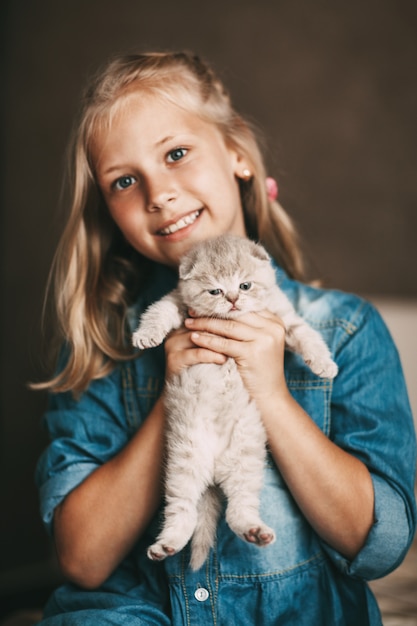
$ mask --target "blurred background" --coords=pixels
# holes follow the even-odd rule
[[[27,382],[42,377],[42,346],[41,311],[47,276],[63,220],[60,191],[67,140],[82,89],[91,73],[114,53],[153,49],[191,49],[211,61],[228,86],[238,109],[257,124],[265,140],[269,173],[279,180],[280,200],[297,224],[305,243],[311,278],[321,278],[326,286],[357,292],[373,300],[382,311],[399,345],[414,407],[416,407],[417,271],[417,81],[417,4],[412,0],[212,0],[205,2],[151,0],[1,0],[2,151],[0,235],[1,326],[0,345],[1,376],[0,381],[0,602],[4,610],[39,599],[58,579],[51,546],[39,520],[37,495],[33,480],[35,463],[47,441],[40,422],[46,397],[28,390]]]

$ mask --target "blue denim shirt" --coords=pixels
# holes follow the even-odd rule
[[[286,625],[309,626],[381,625],[380,613],[366,580],[384,576],[400,564],[413,538],[416,520],[414,493],[415,463],[415,432],[397,350],[378,312],[365,300],[341,292],[318,289],[290,280],[280,268],[276,268],[277,281],[300,313],[326,339],[340,370],[334,381],[316,377],[295,354],[285,353],[285,369],[290,392],[326,435],[340,447],[362,460],[371,471],[375,496],[374,524],[364,546],[352,562],[327,545],[312,529],[297,506],[271,457],[265,467],[261,506],[262,519],[276,530],[277,542],[263,549],[241,541],[230,531],[223,517],[219,524],[216,544],[202,570],[193,573],[188,567],[189,548],[159,564],[149,561],[145,551],[158,530],[158,515],[127,558],[98,590],[87,591],[68,584],[55,591],[46,608],[43,626],[115,624],[135,625],[252,626]],[[93,382],[78,402],[69,393],[53,395],[45,419],[52,441],[37,465],[37,482],[40,489],[42,518],[50,528],[55,506],[99,466],[117,454],[146,418],[162,388],[164,371],[164,353],[161,347],[146,351],[140,358],[117,367],[108,377]],[[175,277],[168,269],[157,266],[149,287],[131,313],[134,326],[141,310],[175,286]]]

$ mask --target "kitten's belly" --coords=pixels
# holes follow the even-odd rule
[[[204,421],[205,428],[213,438],[214,448],[219,455],[229,446],[234,430],[238,424],[242,429],[247,427],[246,421],[256,422],[260,419],[254,404],[251,400],[239,374],[234,359],[229,359],[224,365],[208,364],[199,364],[188,368],[187,373],[188,382],[198,398],[196,417]]]
[[[250,401],[248,392],[244,386],[233,359],[229,359],[224,365],[210,364],[199,364],[191,367],[187,370],[192,386],[199,397],[200,403],[206,403],[216,409],[216,413],[219,417],[223,414],[233,415],[233,402],[237,402],[239,406],[243,402],[246,404]]]

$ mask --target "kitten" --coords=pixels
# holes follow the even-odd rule
[[[165,404],[167,415],[166,444],[167,459],[166,472],[166,500],[164,525],[155,543],[148,548],[148,557],[157,561],[179,552],[192,537],[190,565],[195,571],[202,566],[213,544],[223,493],[227,499],[226,520],[231,529],[242,539],[259,546],[266,546],[275,540],[274,530],[268,527],[259,517],[259,500],[266,454],[266,435],[258,410],[243,384],[234,360],[229,358],[225,364],[198,364],[185,369],[166,383]],[[244,238],[225,235],[201,243],[184,256],[180,263],[178,287],[146,310],[133,337],[134,346],[144,349],[161,344],[170,331],[182,325],[190,306],[198,316],[234,319],[246,312],[254,312],[267,309],[280,317],[285,325],[287,348],[300,354],[317,376],[333,378],[337,373],[337,368],[322,337],[297,315],[291,303],[276,284],[275,273],[267,253],[262,246]]]

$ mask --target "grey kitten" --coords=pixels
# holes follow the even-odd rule
[[[213,545],[223,494],[227,501],[225,516],[229,527],[242,539],[259,546],[265,546],[275,541],[275,533],[259,517],[259,499],[266,456],[266,434],[257,408],[243,384],[234,360],[229,358],[225,364],[198,364],[185,369],[166,383],[165,404],[167,415],[166,442],[167,459],[165,485],[166,500],[164,525],[156,541],[148,550],[149,558],[158,561],[179,552],[192,537],[190,566],[195,570],[201,567]],[[286,328],[286,344],[289,349],[299,353],[317,376],[332,378],[337,375],[337,368],[322,337],[297,315],[289,300],[276,284],[275,273],[267,253],[262,246],[244,238],[226,235],[201,243],[183,257],[180,264],[178,287],[146,310],[133,337],[134,346],[144,349],[161,344],[169,332],[182,326],[190,307],[198,317],[214,317],[234,319],[246,312],[254,312],[267,309],[281,318]]]

